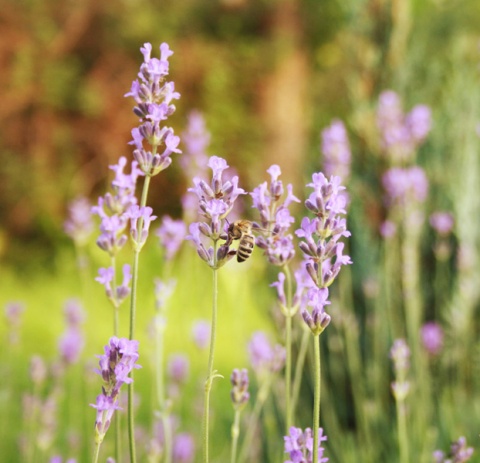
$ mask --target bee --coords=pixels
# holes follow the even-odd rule
[[[247,260],[252,254],[255,243],[255,238],[252,232],[253,226],[252,222],[245,220],[237,220],[231,223],[228,228],[227,243],[230,243],[234,240],[239,240],[239,244],[237,250],[237,261],[241,263]]]

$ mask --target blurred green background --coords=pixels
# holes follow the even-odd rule
[[[387,215],[382,199],[380,175],[382,171],[375,117],[378,94],[388,88],[399,93],[407,109],[420,102],[432,107],[433,129],[416,160],[427,170],[430,186],[426,215],[437,210],[452,210],[456,219],[454,246],[470,255],[468,270],[458,269],[452,257],[452,280],[443,293],[453,307],[466,307],[473,350],[462,351],[451,361],[467,362],[467,353],[475,352],[471,367],[478,371],[479,241],[480,185],[479,139],[475,131],[480,121],[480,2],[473,0],[162,0],[83,0],[0,0],[0,304],[19,299],[27,306],[19,350],[10,352],[2,367],[18,390],[28,390],[28,360],[34,352],[52,359],[63,324],[62,306],[67,297],[81,297],[88,312],[87,342],[84,358],[94,360],[111,332],[111,315],[102,287],[93,281],[97,268],[108,264],[92,239],[86,249],[89,277],[79,279],[73,246],[62,230],[69,201],[82,194],[93,202],[106,191],[111,178],[109,168],[121,155],[131,158],[130,129],[137,124],[130,99],[123,98],[135,78],[141,59],[139,48],[144,42],[168,43],[175,53],[171,59],[170,76],[182,96],[169,122],[180,135],[193,108],[202,111],[213,138],[209,152],[225,158],[239,173],[241,186],[250,191],[265,178],[265,169],[273,163],[281,165],[284,183],[294,182],[296,195],[304,199],[304,184],[322,165],[319,133],[335,117],[345,121],[352,149],[352,177],[347,186],[352,202],[350,213],[353,306],[360,325],[360,352],[368,346],[369,302],[363,291],[365,283],[382,278],[379,226]],[[218,367],[227,377],[232,368],[246,363],[245,341],[256,328],[274,331],[271,312],[276,296],[268,286],[277,277],[274,269],[268,268],[258,253],[247,266],[221,272],[220,292],[225,307],[219,343]],[[209,318],[208,274],[188,243],[170,271],[179,279],[167,332],[168,351],[186,350],[198,356],[182,336],[195,318]],[[180,197],[190,185],[174,159],[172,167],[152,181],[149,202],[157,215],[182,216]],[[142,342],[148,347],[147,326],[153,314],[152,278],[166,271],[154,237],[142,256],[141,305],[139,321]],[[355,454],[355,419],[341,406],[336,429],[345,431],[344,438],[331,444],[331,461],[370,461]],[[421,241],[424,314],[432,315],[433,233],[426,229]],[[445,443],[466,430],[457,425],[476,383],[472,381],[465,396],[448,402],[452,426],[443,422],[439,440]],[[141,361],[145,368],[138,375],[139,390],[147,397],[150,392],[148,359]],[[17,430],[3,428],[8,456],[15,454]],[[478,435],[478,399],[467,416],[472,438]],[[393,436],[378,448],[377,461],[397,461],[386,457],[396,444]],[[192,377],[203,377],[207,359],[203,355],[192,360]],[[229,435],[229,412],[219,411],[224,437]],[[223,385],[217,403],[228,401],[228,387]],[[350,387],[345,384],[341,398],[351,403]],[[2,325],[2,352],[6,351],[6,325]],[[140,412],[148,416],[148,398]],[[20,423],[21,413],[18,409],[11,415]],[[89,393],[99,387],[93,378]],[[199,384],[191,382],[191,396]],[[459,328],[450,337],[462,336]]]

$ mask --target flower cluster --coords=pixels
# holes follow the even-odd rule
[[[421,167],[417,166],[406,168],[392,168],[385,172],[382,178],[382,183],[386,192],[386,201],[388,206],[397,205],[402,205],[414,203],[421,203],[425,201],[428,191],[428,181],[424,171]]]
[[[434,356],[438,355],[442,349],[443,345],[444,334],[442,327],[437,323],[432,321],[424,324],[421,329],[421,337],[423,345],[425,349],[429,355]]]
[[[249,343],[248,344],[248,350],[250,357],[250,361],[254,370],[260,375],[277,372],[282,368],[285,362],[285,348],[278,344],[272,346],[265,333],[260,331],[258,331],[253,334]]]
[[[97,240],[97,245],[111,256],[115,256],[118,252],[126,243],[127,237],[124,233],[130,217],[130,208],[138,203],[135,194],[135,188],[138,177],[143,174],[138,168],[137,162],[133,161],[131,165],[131,170],[130,174],[125,174],[124,171],[127,161],[125,157],[121,157],[116,165],[109,166],[116,173],[112,183],[113,194],[108,192],[105,196],[98,199],[98,205],[92,208],[92,213],[96,214],[101,218],[100,230],[101,234]]]
[[[289,435],[284,437],[284,449],[285,453],[288,453],[289,459],[283,463],[313,463],[313,438],[311,428],[306,428],[304,433],[301,428],[297,428],[292,426],[289,430]],[[323,456],[324,454],[324,449],[321,443],[327,440],[327,436],[323,435],[323,429],[319,427],[318,456],[318,462],[314,463],[326,463],[329,459]]]
[[[165,258],[169,261],[173,260],[185,238],[186,234],[186,226],[183,220],[175,220],[167,215],[162,218],[162,225],[157,229],[156,234],[159,238],[160,244],[165,251]]]
[[[340,177],[343,181],[347,180],[350,174],[351,154],[347,132],[343,123],[341,120],[336,119],[327,127],[321,132],[321,150],[324,157],[323,163],[324,171],[327,176],[335,175]]]
[[[401,162],[406,160],[410,160],[418,147],[424,140],[430,131],[431,125],[431,111],[426,105],[416,105],[408,114],[404,114],[399,96],[391,90],[387,90],[380,95],[377,113],[377,124],[381,134],[382,147],[387,155],[392,161]]]
[[[88,239],[93,230],[94,226],[91,215],[91,206],[88,200],[82,196],[70,202],[68,209],[68,217],[64,224],[64,230],[67,235],[72,238],[77,245],[83,245]]]
[[[96,424],[96,439],[98,443],[102,442],[105,435],[110,425],[115,410],[121,408],[117,405],[121,385],[133,382],[129,375],[133,368],[141,368],[136,363],[139,357],[138,352],[138,341],[122,338],[112,337],[104,349],[104,355],[98,356],[100,369],[95,371],[102,376],[104,383],[102,387],[102,394],[97,396],[96,404],[91,404],[91,406],[97,409]]]
[[[151,57],[152,47],[151,43],[145,43],[141,49],[144,59],[138,74],[138,79],[132,82],[131,90],[125,96],[132,96],[136,103],[134,113],[139,117],[141,122],[140,126],[132,130],[133,140],[129,143],[136,146],[133,155],[143,173],[148,176],[153,176],[165,169],[171,164],[171,154],[182,152],[177,148],[180,141],[179,137],[175,136],[172,128],[160,126],[176,109],[172,101],[179,98],[180,94],[174,90],[174,82],[167,82],[166,77],[169,72],[169,64],[168,59],[173,53],[169,48],[168,44],[164,43],[160,44],[160,59]],[[145,149],[144,143],[150,145],[151,151]],[[162,146],[164,150],[160,153],[156,151]]]
[[[395,380],[391,385],[393,394],[396,400],[400,402],[406,398],[410,388],[410,384],[406,379],[410,364],[409,362],[410,354],[410,350],[404,339],[395,340],[390,352],[390,358],[392,359],[395,376]]]
[[[83,349],[85,343],[83,335],[80,328],[84,318],[84,311],[78,301],[74,300],[71,300],[66,303],[64,311],[67,326],[65,331],[59,341],[59,349],[61,358],[65,364],[74,364],[78,359]]]
[[[313,182],[306,185],[314,189],[304,205],[316,216],[311,220],[307,217],[302,218],[301,228],[296,231],[296,235],[304,240],[299,245],[307,260],[306,269],[317,287],[324,288],[331,285],[343,266],[352,263],[349,256],[343,254],[344,244],[338,240],[342,237],[349,237],[350,233],[346,228],[346,220],[342,215],[346,213],[345,208],[345,197],[340,194],[345,188],[340,185],[340,178],[331,176],[329,181],[322,173],[315,173],[312,177]]]
[[[285,197],[283,183],[279,178],[281,171],[279,165],[273,165],[266,171],[271,177],[270,184],[264,182],[254,189],[251,195],[253,199],[253,207],[259,210],[260,216],[260,226],[265,232],[265,236],[259,236],[256,240],[257,246],[264,250],[264,252],[269,262],[275,265],[284,266],[293,258],[295,253],[294,249],[292,236],[289,232],[290,228],[294,222],[294,218],[292,217],[288,208],[292,202],[301,202],[293,193],[292,184],[287,185],[287,193]]]
[[[231,381],[232,387],[231,394],[231,398],[233,405],[236,410],[240,410],[245,406],[249,399],[250,395],[248,391],[249,381],[248,373],[247,369],[234,369],[231,376]]]
[[[210,184],[198,177],[194,178],[194,187],[188,190],[195,193],[198,199],[200,213],[206,220],[206,222],[194,222],[189,227],[190,234],[185,238],[191,240],[196,246],[198,255],[212,268],[219,268],[235,255],[236,251],[230,250],[228,241],[225,245],[219,247],[215,256],[213,247],[206,248],[203,242],[203,237],[209,238],[215,243],[225,235],[224,226],[224,220],[232,209],[239,195],[245,194],[244,190],[238,187],[238,176],[234,176],[231,180],[223,181],[222,176],[224,171],[229,167],[225,160],[216,156],[211,156],[208,162],[208,167],[212,169],[212,179]]]
[[[94,279],[105,287],[107,298],[113,303],[114,307],[119,307],[121,303],[125,300],[130,293],[131,269],[129,264],[124,264],[123,269],[123,280],[121,284],[117,286],[114,280],[115,278],[115,272],[113,267],[103,268],[99,268],[98,276]]]
[[[467,447],[466,438],[462,436],[456,441],[451,444],[449,455],[447,456],[441,450],[437,450],[433,453],[434,463],[462,463],[466,462],[470,459],[473,454],[474,450],[472,447]]]
[[[452,214],[447,212],[436,212],[430,215],[429,222],[432,227],[439,235],[444,237],[450,234],[454,226],[454,218]]]

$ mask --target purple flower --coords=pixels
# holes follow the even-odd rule
[[[193,437],[187,433],[179,433],[174,437],[173,448],[173,460],[177,463],[189,463],[193,462],[195,454],[195,446]]]
[[[172,354],[168,360],[167,369],[168,374],[171,380],[177,383],[181,384],[185,383],[188,378],[189,372],[189,361],[187,356],[183,354]]]
[[[185,238],[187,231],[185,223],[181,220],[175,220],[167,215],[162,217],[162,225],[157,229],[156,234],[159,238],[161,246],[165,249],[165,258],[170,261],[174,258]]]
[[[136,247],[140,248],[144,245],[148,236],[149,231],[150,223],[158,217],[152,215],[153,209],[148,206],[140,207],[136,205],[131,206],[127,212],[127,215],[131,222],[130,233],[133,241]]]
[[[306,261],[306,269],[315,284],[320,288],[327,287],[332,284],[343,265],[348,265],[352,263],[350,257],[343,254],[344,244],[338,241],[343,237],[349,237],[350,233],[346,228],[346,220],[342,215],[346,213],[345,208],[345,197],[342,193],[345,188],[340,185],[340,178],[331,176],[329,180],[321,173],[315,173],[312,177],[312,183],[306,185],[314,189],[305,203],[305,207],[316,215],[311,221],[307,216],[302,219],[301,228],[296,230],[296,235],[304,240],[300,242],[299,247],[303,251]]]
[[[379,98],[379,103],[377,113],[377,124],[381,134],[382,147],[386,155],[393,160],[400,162],[411,159],[415,151],[424,140],[430,131],[431,125],[431,120],[430,109],[424,105],[416,105],[409,114],[405,115],[402,108],[402,104],[398,95],[394,92],[390,90],[382,93]]]
[[[393,222],[389,220],[385,220],[380,226],[380,233],[383,238],[387,239],[392,237],[396,234],[397,228],[394,222]]]
[[[454,220],[453,215],[447,212],[434,212],[430,217],[430,224],[438,234],[444,236],[448,235],[452,231],[454,224]]]
[[[268,261],[274,265],[282,266],[287,264],[294,256],[295,252],[292,236],[289,232],[290,227],[294,222],[294,218],[292,217],[288,208],[292,202],[301,202],[293,194],[292,189],[292,185],[287,185],[287,194],[284,198],[284,191],[283,182],[278,178],[281,174],[281,168],[277,165],[272,165],[267,171],[271,178],[270,184],[265,182],[256,187],[251,194],[253,202],[253,207],[259,211],[260,217],[260,225],[264,232],[264,236],[258,236],[256,240],[257,246],[263,249]]]
[[[185,149],[185,154],[180,161],[182,168],[186,170],[188,177],[192,177],[205,171],[208,162],[207,149],[210,143],[211,135],[207,130],[205,121],[201,112],[194,110],[189,113],[187,129],[182,134],[182,138]]]
[[[397,401],[403,401],[406,397],[410,389],[410,385],[406,378],[409,367],[410,350],[404,339],[395,340],[390,352],[390,358],[392,358],[395,375],[395,380],[391,385],[392,391],[394,396]]]
[[[410,204],[412,201],[418,203],[424,202],[427,196],[428,190],[428,181],[423,169],[417,166],[407,168],[392,168],[385,173],[382,178],[382,182],[387,195],[386,200],[388,205],[403,204]]]
[[[439,324],[435,322],[426,322],[421,329],[421,336],[423,345],[426,350],[430,355],[434,356],[439,354],[442,349],[443,345],[443,341],[444,335],[443,330]]]
[[[101,442],[102,441],[111,423],[113,417],[114,411],[120,409],[115,399],[109,396],[103,394],[97,395],[96,404],[89,404],[98,411],[97,412],[95,424],[96,432]]]
[[[115,277],[115,272],[113,267],[103,268],[99,268],[98,272],[99,276],[94,279],[105,287],[107,297],[111,300],[115,307],[119,307],[120,305],[130,293],[131,268],[129,264],[124,264],[123,269],[123,279],[122,284],[116,287],[116,291],[114,294],[112,287],[112,283]]]
[[[45,362],[41,356],[37,355],[33,355],[30,362],[30,376],[33,382],[37,387],[41,385],[45,380],[47,376],[47,368]]]
[[[230,243],[226,237],[224,220],[231,211],[239,195],[246,194],[244,190],[238,187],[238,177],[235,176],[230,180],[223,181],[223,173],[228,167],[225,160],[216,156],[212,156],[208,161],[208,165],[212,170],[212,179],[210,183],[198,177],[194,178],[194,187],[188,190],[197,195],[200,214],[205,218],[205,222],[194,222],[189,227],[190,234],[185,239],[190,240],[196,245],[198,255],[212,268],[219,268],[234,256],[236,252],[229,249]],[[209,246],[208,251],[202,241],[207,238],[215,242],[221,238],[226,239],[226,243],[218,248],[216,257],[213,254],[213,248]]]
[[[165,169],[171,164],[170,154],[182,152],[177,148],[180,140],[169,127],[161,127],[161,123],[165,121],[176,109],[171,102],[181,96],[175,91],[173,82],[165,81],[169,71],[168,59],[173,53],[169,48],[168,44],[164,43],[160,46],[160,59],[151,57],[152,45],[146,42],[141,49],[144,59],[138,74],[138,79],[133,82],[130,91],[124,96],[131,96],[137,104],[134,108],[134,112],[140,119],[140,127],[132,129],[132,139],[130,143],[136,147],[133,154],[141,169],[146,175],[153,176]],[[151,151],[144,147],[144,143],[151,145]],[[163,152],[158,152],[159,147],[163,147]]]
[[[82,196],[70,202],[68,209],[68,217],[64,224],[64,230],[67,235],[71,237],[74,241],[80,245],[83,245],[88,239],[93,230],[94,225],[92,220],[91,211],[91,206],[88,200]]]
[[[253,335],[248,345],[248,349],[252,366],[258,374],[264,374],[267,372],[277,372],[282,368],[285,360],[285,349],[279,345],[272,346],[265,333],[257,330]]]
[[[249,399],[250,395],[248,391],[249,382],[248,373],[247,369],[238,370],[240,369],[234,369],[230,378],[232,386],[231,394],[231,398],[233,405],[236,410],[240,410],[245,406]]]
[[[304,433],[301,428],[297,428],[292,426],[289,430],[289,435],[284,436],[284,450],[288,455],[289,459],[283,463],[312,463],[313,455],[313,435],[310,428],[306,428]],[[318,455],[318,463],[326,463],[329,459],[324,456],[324,449],[321,444],[328,439],[323,433],[323,428],[319,428]]]
[[[193,324],[192,329],[192,336],[194,341],[196,345],[199,349],[205,349],[208,345],[210,338],[210,325],[208,321],[204,320],[198,320]]]
[[[312,312],[310,313],[305,307],[301,313],[305,322],[315,336],[320,335],[328,325],[331,319],[330,315],[325,312],[324,306],[330,304],[328,300],[328,288],[313,288],[308,290],[307,295],[307,306],[312,307]]]
[[[68,326],[72,327],[76,327],[80,326],[83,322],[85,318],[85,313],[80,301],[75,299],[67,300],[64,306],[64,313],[66,321]]]
[[[61,337],[58,345],[61,357],[63,361],[67,364],[71,365],[77,362],[84,347],[85,343],[84,337],[80,330],[76,327],[68,327],[64,333]]]
[[[331,176],[332,175],[341,177],[343,181],[347,180],[350,174],[351,153],[347,134],[343,121],[337,120],[332,121],[331,125],[323,130],[321,134],[321,150],[324,157],[324,169],[327,176]]]
[[[447,456],[440,450],[436,450],[432,455],[435,463],[463,463],[470,460],[470,459],[473,454],[474,450],[472,447],[467,447],[466,438],[462,436],[456,441],[451,444],[449,455]]]
[[[13,345],[19,343],[19,332],[22,320],[22,315],[25,310],[25,305],[20,302],[8,302],[5,306],[4,312],[5,316],[8,334],[9,343]]]

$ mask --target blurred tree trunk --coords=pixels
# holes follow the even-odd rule
[[[265,129],[265,151],[262,157],[264,165],[260,166],[264,170],[272,164],[277,164],[281,167],[285,182],[290,182],[297,184],[302,181],[307,145],[307,95],[306,91],[308,74],[306,51],[301,48],[302,25],[300,20],[298,0],[283,0],[276,3],[271,26],[272,46],[275,58],[272,72],[264,82],[260,110]]]

